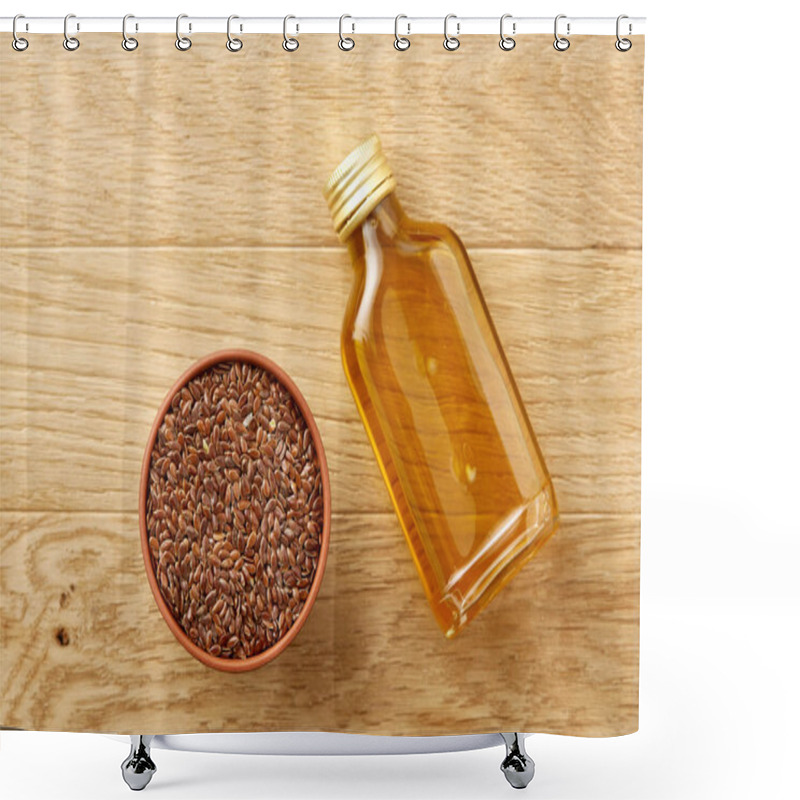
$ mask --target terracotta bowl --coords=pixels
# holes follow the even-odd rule
[[[296,385],[280,367],[267,358],[254,352],[241,349],[231,349],[213,353],[199,360],[177,380],[161,404],[152,427],[145,450],[141,474],[139,497],[139,529],[147,577],[158,607],[169,628],[186,650],[205,665],[227,672],[242,672],[260,667],[278,656],[296,637],[310,613],[322,582],[330,540],[331,513],[329,472],[319,431],[308,405]],[[146,521],[146,505],[149,488],[150,462],[158,431],[174,398],[189,381],[216,364],[229,361],[249,363],[263,369],[280,382],[289,392],[301,413],[314,443],[321,476],[323,499],[323,522],[317,566],[303,607],[297,619],[286,633],[267,649],[253,656],[245,658],[225,658],[211,655],[192,641],[174,617],[161,593],[151,559]]]

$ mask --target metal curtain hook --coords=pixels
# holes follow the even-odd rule
[[[80,45],[79,40],[75,37],[70,36],[68,32],[68,24],[70,19],[76,18],[76,14],[67,14],[64,19],[64,37],[63,46],[67,51],[76,51]],[[80,30],[77,26],[75,30]]]
[[[294,52],[299,48],[300,44],[298,39],[289,37],[287,32],[289,20],[295,20],[296,18],[292,15],[288,15],[284,17],[283,28],[283,36],[284,40],[282,44],[284,50],[288,52]],[[297,30],[299,30],[298,26]]]
[[[239,19],[238,15],[232,15],[228,17],[227,26],[227,38],[226,47],[231,52],[239,52],[243,47],[243,43],[240,39],[232,37],[231,28],[231,22],[235,19]]]
[[[21,52],[27,49],[29,45],[28,40],[18,36],[17,29],[17,23],[19,19],[25,19],[24,15],[19,14],[14,16],[12,24],[12,33],[13,37],[12,42],[12,46],[14,50]]]
[[[411,45],[410,39],[399,36],[399,21],[402,19],[407,19],[407,16],[400,14],[395,19],[395,31],[394,29],[395,37],[394,46],[397,51],[406,51]],[[406,32],[410,33],[410,25],[407,24],[408,31]]]
[[[122,41],[121,45],[123,49],[130,52],[136,50],[139,44],[137,39],[127,35],[127,20],[136,18],[131,14],[127,14],[123,17],[122,24]]]
[[[348,37],[343,36],[343,24],[346,19],[352,20],[352,16],[345,14],[339,18],[339,40],[338,45],[341,50],[345,51],[349,51],[353,49],[355,45],[354,39]],[[351,23],[353,32],[354,30],[354,24]]]
[[[517,42],[510,36],[506,36],[504,32],[504,24],[506,19],[512,19],[512,14],[503,14],[500,19],[500,37],[499,46],[502,50],[507,51],[513,50]],[[512,23],[512,33],[515,33],[515,23]]]
[[[444,19],[444,38],[443,45],[446,50],[450,51],[454,51],[458,49],[460,45],[460,42],[456,35],[451,37],[448,32],[448,24],[451,19],[457,19],[457,14],[448,14]],[[456,22],[456,34],[460,33],[460,23]]]
[[[175,44],[177,49],[181,51],[185,51],[191,48],[192,44],[191,39],[182,35],[180,29],[181,20],[188,18],[188,14],[179,14],[176,19],[176,40]],[[191,24],[189,29],[191,32]]]
[[[626,52],[631,49],[632,43],[630,39],[620,37],[620,24],[623,19],[629,19],[628,15],[620,15],[616,21],[616,39],[615,46],[618,51],[622,52]],[[629,23],[629,34],[631,31],[631,27]]]
[[[570,43],[568,39],[560,36],[558,30],[558,24],[561,19],[566,19],[568,15],[560,14],[555,17],[554,26],[554,34],[555,38],[554,43],[554,48],[560,52],[566,51],[569,47]],[[570,24],[568,21],[567,26],[567,36],[570,32]]]

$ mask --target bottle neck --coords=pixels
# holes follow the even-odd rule
[[[377,241],[378,245],[382,246],[391,242],[395,237],[405,217],[405,213],[394,192],[392,192],[382,199],[347,240],[347,246],[354,264],[362,263],[368,240]],[[371,229],[369,237],[365,236],[364,230],[368,225]]]

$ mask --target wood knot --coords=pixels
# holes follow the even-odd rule
[[[70,583],[69,587],[69,591],[65,591],[61,592],[59,602],[61,609],[65,608],[69,603],[71,598],[71,594],[75,592],[75,585]]]
[[[56,640],[58,641],[61,646],[65,646],[69,645],[70,641],[69,633],[64,627],[59,628],[55,635]]]

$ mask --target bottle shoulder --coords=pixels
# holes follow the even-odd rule
[[[387,273],[401,269],[406,270],[414,266],[435,272],[439,270],[470,269],[469,258],[463,243],[455,232],[443,223],[405,217],[390,229],[375,227],[371,230],[364,228],[363,237],[350,253],[358,274],[371,266],[373,272],[378,265],[381,276],[386,277]]]
[[[463,246],[457,234],[449,227],[443,223],[433,221],[414,219],[406,217],[398,228],[397,237],[410,239],[423,245],[427,244],[433,247],[442,244]]]

